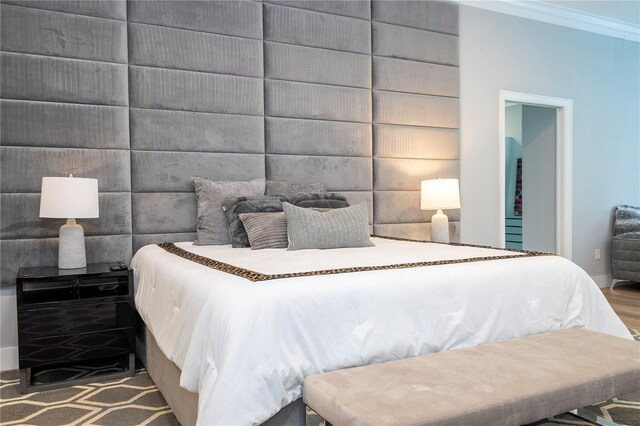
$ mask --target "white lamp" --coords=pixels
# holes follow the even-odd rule
[[[59,242],[58,265],[59,269],[73,269],[86,267],[86,259],[83,227],[75,222],[75,218],[99,218],[98,191],[98,179],[80,178],[74,177],[70,173],[69,177],[42,177],[40,208],[40,218],[67,218],[66,224],[61,226],[59,233]]]
[[[431,225],[431,240],[439,242],[449,242],[449,235],[448,218],[442,211],[442,209],[453,209],[460,208],[460,200],[458,179],[437,179],[421,181],[421,210],[437,210],[437,213],[432,216]]]

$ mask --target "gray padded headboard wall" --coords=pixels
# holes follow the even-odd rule
[[[128,260],[137,248],[152,241],[194,239],[195,199],[189,179],[193,175],[226,180],[243,180],[259,177],[296,182],[326,182],[331,190],[345,194],[352,203],[368,202],[375,233],[427,238],[430,213],[419,211],[419,181],[426,178],[459,176],[458,9],[454,3],[414,1],[156,1],[74,1],[2,0],[1,173],[2,284],[12,283],[18,266],[57,264],[57,233],[62,220],[38,219],[40,177],[70,174],[100,179],[100,218],[80,222],[85,227],[88,261]],[[460,219],[458,211],[448,212],[452,223]]]

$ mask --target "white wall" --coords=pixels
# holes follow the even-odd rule
[[[15,288],[4,288],[0,290],[0,371],[4,371],[10,369],[16,369],[18,365],[18,357],[16,343],[18,341],[17,334],[16,301]]]
[[[616,204],[640,205],[640,183],[638,179],[640,164],[640,59],[639,44],[613,38],[460,5],[461,146],[461,197],[462,206],[461,241],[494,245],[498,244],[498,93],[500,89],[570,99],[574,100],[573,186],[573,260],[591,275],[604,282],[610,272],[610,211]],[[595,248],[602,249],[602,261],[594,261]]]

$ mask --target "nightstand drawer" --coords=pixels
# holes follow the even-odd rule
[[[18,312],[18,330],[20,340],[26,340],[61,335],[91,332],[120,328],[133,327],[135,323],[135,312],[131,301],[114,302],[95,300],[76,306],[70,306],[53,308],[27,309]]]
[[[23,309],[29,309],[30,305],[50,304],[60,302],[83,300],[111,297],[112,298],[130,298],[130,288],[128,276],[123,275],[119,276],[97,277],[82,277],[74,276],[66,277],[62,276],[54,280],[46,281],[41,280],[23,279],[21,293]]]
[[[81,361],[109,357],[135,352],[134,329],[132,327],[122,329],[71,335],[59,336],[30,340],[20,342],[19,353],[19,365],[20,369],[39,366]]]

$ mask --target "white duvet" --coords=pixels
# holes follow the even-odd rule
[[[181,386],[199,394],[198,424],[239,425],[260,424],[301,395],[301,386],[305,376],[321,372],[465,347],[562,328],[580,327],[628,338],[628,332],[588,275],[573,263],[558,256],[529,257],[424,267],[293,278],[256,282],[211,269],[167,252],[154,244],[139,249],[132,261],[136,279],[136,306],[164,354],[182,370]],[[347,249],[302,251],[233,249],[228,246],[194,246],[190,243],[177,243],[180,248],[211,258],[266,274],[304,271],[513,254],[499,250],[406,242],[374,238],[376,247]]]

